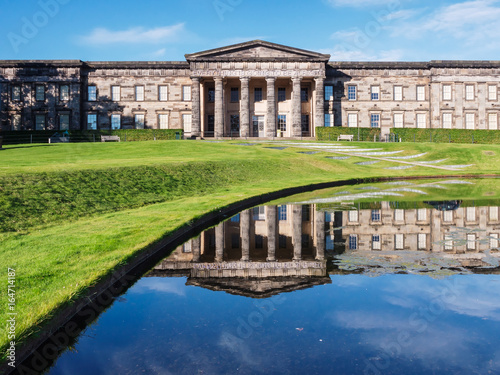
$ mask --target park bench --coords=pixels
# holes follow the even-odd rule
[[[120,142],[120,137],[115,135],[101,135],[101,142],[111,141],[115,141]]]
[[[57,132],[48,139],[48,143],[52,144],[53,143],[66,143],[70,142],[70,138],[68,133],[67,131],[62,134],[57,133]]]
[[[354,135],[341,134],[340,136],[339,134],[337,141],[347,140],[348,141],[353,141]]]

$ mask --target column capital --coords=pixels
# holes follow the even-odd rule
[[[276,77],[265,77],[267,83],[275,83],[276,79]]]
[[[240,82],[244,82],[248,83],[250,81],[250,77],[239,77]]]
[[[302,79],[302,77],[292,77],[291,79],[293,83],[301,83]]]
[[[315,82],[318,83],[323,83],[325,79],[325,77],[321,77],[323,76],[319,77],[314,77]]]
[[[215,82],[221,82],[223,81],[223,77],[218,76],[214,76],[216,77],[213,77]]]
[[[196,82],[200,82],[201,78],[202,77],[197,77],[198,76],[194,77],[190,77],[192,81]]]

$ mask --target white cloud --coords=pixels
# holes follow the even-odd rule
[[[355,7],[378,6],[385,5],[388,7],[400,6],[401,1],[395,0],[323,0],[328,4],[334,7]]]
[[[137,27],[126,30],[121,30],[115,31],[104,28],[96,28],[88,35],[80,37],[81,42],[90,45],[103,45],[120,43],[127,44],[134,44],[143,43],[154,44],[178,42],[181,38],[187,34],[185,28],[184,23],[180,23],[174,25],[149,29],[142,27]]]
[[[173,294],[180,296],[186,296],[185,278],[170,278],[152,277],[150,278],[143,278],[131,289],[130,293],[141,294],[153,291],[162,293]]]

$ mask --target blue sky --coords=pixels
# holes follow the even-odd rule
[[[330,54],[332,61],[357,61],[374,60],[397,61],[419,61],[453,59],[482,60],[500,60],[500,0],[447,1],[441,0],[300,0],[148,0],[139,1],[91,0],[0,0],[0,59],[76,59],[89,61],[102,60],[184,60],[184,54],[255,39],[259,39]]]

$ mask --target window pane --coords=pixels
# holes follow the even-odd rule
[[[21,115],[19,114],[13,114],[11,120],[12,130],[21,130]]]
[[[144,129],[145,123],[145,115],[143,114],[136,114],[135,117],[135,128],[138,129]]]
[[[417,114],[417,128],[426,128],[426,115],[424,114]]]
[[[349,87],[348,85],[348,100],[356,100],[356,86],[354,86],[350,85]]]
[[[286,115],[279,115],[278,118],[278,130],[280,130],[282,132],[286,132]]]
[[[400,250],[404,249],[404,235],[402,234],[396,234],[395,237],[395,248],[396,250]]]
[[[443,96],[443,100],[451,100],[451,85],[443,85],[442,88]]]
[[[375,250],[380,250],[381,248],[381,246],[380,235],[372,235],[372,249]]]
[[[489,220],[492,221],[498,221],[499,216],[498,213],[499,213],[498,206],[492,206],[490,207],[489,208]]]
[[[332,126],[330,118],[330,114],[329,113],[325,113],[324,118],[324,126],[326,127],[330,127]]]
[[[402,86],[394,86],[394,100],[399,101],[403,100],[402,99],[402,88],[403,90]]]
[[[474,234],[467,234],[467,249],[470,250],[475,250],[476,248],[476,235]]]
[[[351,222],[357,223],[358,221],[358,212],[357,210],[353,210],[348,212],[348,221]]]
[[[232,115],[231,114],[230,119],[231,132],[239,132],[240,128],[239,115]]]
[[[450,113],[444,113],[442,119],[443,122],[442,127],[445,128],[451,129],[452,125],[452,114]]]
[[[394,127],[397,128],[402,128],[404,127],[403,120],[403,114],[394,114]]]
[[[380,87],[378,86],[372,86],[371,89],[371,100],[379,100],[380,91]]]
[[[87,129],[92,130],[96,130],[97,128],[97,115],[95,114],[88,114],[87,119]]]
[[[350,235],[349,238],[349,249],[352,250],[356,250],[357,248],[357,235]]]
[[[112,101],[120,101],[121,99],[121,91],[120,86],[112,86],[111,89]]]
[[[97,91],[96,86],[88,86],[88,101],[96,101],[97,99]]]
[[[358,125],[358,119],[357,114],[351,114],[353,113],[349,114],[348,115],[348,127],[357,127]]]
[[[232,87],[234,88],[231,88],[231,96],[230,98],[231,102],[238,102],[239,100],[239,90],[240,89]]]
[[[111,114],[111,129],[120,129],[121,125],[121,115],[117,114],[113,114],[112,116]]]
[[[61,85],[60,88],[60,100],[63,101],[68,101],[69,99],[69,86],[67,85]]]
[[[424,207],[423,209],[418,209],[417,212],[417,220],[420,221],[425,221],[427,217],[427,211]]]
[[[191,101],[191,86],[183,86],[182,89],[183,97],[183,101]]]
[[[394,212],[394,217],[395,221],[404,221],[404,210],[402,209],[395,209]]]
[[[495,249],[499,247],[499,239],[498,241],[499,236],[498,233],[493,233],[491,234],[490,235],[490,248]]]
[[[450,210],[443,212],[443,221],[446,222],[451,223],[453,220],[453,211],[448,211]]]
[[[167,101],[168,99],[168,86],[162,85],[164,86],[159,86],[159,100],[162,101]]]
[[[144,101],[144,86],[136,86],[135,89],[136,97],[136,101]]]
[[[207,100],[209,103],[213,103],[215,100],[215,88],[211,87],[210,86],[207,90]]]
[[[59,130],[69,130],[69,128],[70,116],[67,114],[62,114],[60,115],[59,116]]]
[[[255,102],[259,102],[263,100],[262,93],[262,88],[255,88],[254,91],[254,100]]]
[[[426,241],[427,238],[426,234],[422,233],[419,233],[418,236],[418,249],[421,250],[426,249],[427,246]]]
[[[301,88],[301,102],[307,102],[309,98],[308,92],[308,88]]]
[[[498,117],[497,113],[489,113],[488,116],[488,127],[490,130],[494,130],[498,129]]]
[[[286,100],[286,88],[278,88],[278,102],[281,102]]]
[[[379,222],[381,220],[380,211],[381,210],[371,210],[371,220],[375,222]]]
[[[453,248],[453,237],[450,235],[445,235],[444,238],[445,243],[444,244],[444,249],[447,250],[452,250]]]
[[[160,114],[158,118],[159,118],[159,128],[162,129],[168,129],[168,115],[166,114]]]
[[[36,101],[44,101],[45,99],[45,86],[41,85],[36,85]]]
[[[192,119],[191,114],[183,114],[182,116],[184,131],[188,133],[192,132],[191,131],[191,121]]]
[[[309,131],[309,115],[305,114],[307,115],[301,115],[301,127],[302,133],[308,133]]]
[[[333,100],[333,86],[329,85],[326,85],[325,88],[325,96],[324,100],[328,101]]]
[[[465,121],[466,119],[466,129],[474,129],[475,127],[475,123],[474,125],[475,120],[475,116],[474,113],[467,113],[466,116]]]
[[[417,86],[417,100],[420,101],[424,101],[425,99],[425,87],[423,86]]]
[[[45,126],[46,126],[45,122],[46,120],[46,116],[44,115],[36,115],[35,118],[36,126],[36,130],[45,130]]]
[[[476,211],[475,207],[467,207],[466,210],[466,217],[467,221],[475,221],[476,219]]]
[[[466,85],[466,100],[474,100],[474,85]]]
[[[20,101],[21,99],[21,87],[19,86],[12,86],[12,101]]]
[[[374,128],[379,128],[380,126],[380,114],[371,114],[371,127]]]
[[[488,86],[488,99],[491,100],[497,100],[497,86],[493,85],[489,85],[491,86]]]
[[[285,205],[282,205],[278,206],[278,217],[280,221],[286,221],[287,219],[287,206]]]

